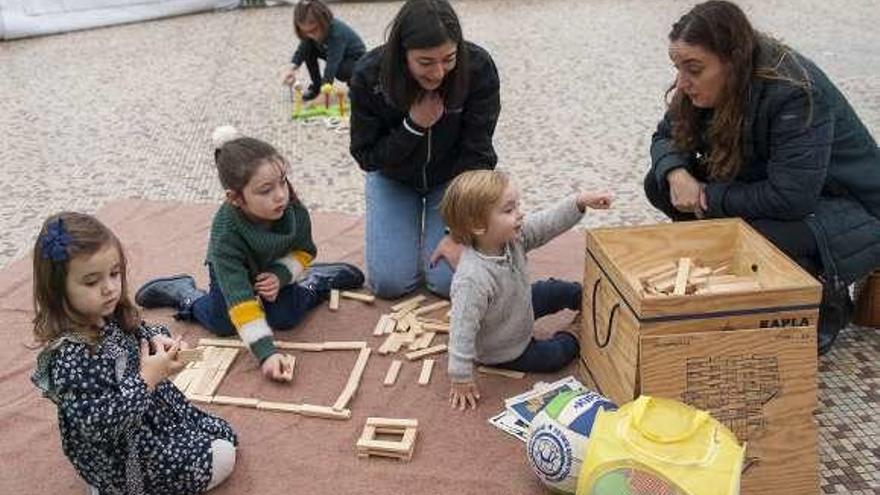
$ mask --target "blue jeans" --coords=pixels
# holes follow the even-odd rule
[[[447,184],[436,186],[425,193],[386,177],[379,172],[371,172],[366,175],[366,244],[365,248],[367,279],[374,294],[385,299],[394,299],[416,290],[424,277],[428,290],[447,299],[453,272],[448,264],[442,261],[433,267],[429,266],[430,256],[444,235],[444,225],[438,209]]]
[[[286,330],[295,327],[309,311],[321,303],[322,299],[317,293],[295,283],[284,286],[280,289],[275,301],[271,303],[261,298],[261,304],[266,316],[267,324],[274,330]],[[216,336],[232,336],[238,334],[229,316],[227,305],[212,270],[209,264],[210,280],[210,288],[208,293],[195,301],[192,307],[192,317]]]
[[[520,371],[547,373],[555,372],[563,368],[579,355],[579,342],[570,332],[558,331],[548,340],[537,340],[533,338],[523,353],[517,358],[509,362],[492,365],[497,367]],[[535,319],[566,309],[577,311],[581,310],[582,286],[576,283],[551,279],[537,282],[532,284],[532,300]]]

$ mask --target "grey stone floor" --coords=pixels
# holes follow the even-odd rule
[[[311,209],[363,212],[363,178],[347,151],[349,138],[322,128],[296,125],[289,120],[290,103],[277,78],[294,49],[290,7],[211,13],[0,44],[0,267],[26,253],[44,216],[60,209],[95,210],[109,199],[130,197],[216,202],[222,194],[213,170],[210,134],[216,125],[231,123],[244,132],[272,142],[291,160],[295,187]],[[647,167],[650,136],[663,108],[663,92],[674,76],[666,55],[666,35],[671,24],[692,4],[684,1],[614,0],[476,0],[455,2],[467,37],[491,51],[501,73],[503,108],[495,139],[501,166],[511,172],[522,187],[527,209],[539,207],[575,188],[610,189],[618,196],[613,211],[589,215],[584,226],[651,223],[662,219],[644,200],[640,182]],[[875,136],[880,136],[880,3],[876,0],[742,1],[757,28],[777,35],[817,62],[842,89]],[[876,419],[880,341],[876,331],[851,329],[829,359],[823,360],[822,414],[823,491],[827,493],[880,493],[880,426]],[[380,44],[385,27],[402,2],[339,3],[332,5],[337,15],[358,29],[370,47]],[[852,374],[853,367],[863,370],[859,380],[846,382]]]

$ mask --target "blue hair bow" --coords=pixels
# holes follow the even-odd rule
[[[68,258],[67,248],[73,240],[65,228],[60,218],[47,224],[46,232],[40,238],[43,259],[49,259],[55,262],[67,260]]]

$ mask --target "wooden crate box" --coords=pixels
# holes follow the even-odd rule
[[[635,227],[596,229],[587,232],[582,323],[580,377],[613,400],[622,404],[644,394],[677,399],[706,410],[730,428],[748,447],[742,485],[744,494],[816,493],[818,489],[817,431],[813,414],[817,406],[816,366],[816,329],[822,285],[741,220],[726,219]],[[640,276],[663,263],[674,262],[686,257],[705,267],[728,265],[732,274],[756,278],[761,288],[718,294],[666,295],[649,293]]]

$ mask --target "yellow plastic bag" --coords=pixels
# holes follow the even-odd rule
[[[730,430],[706,413],[674,400],[641,396],[636,401],[626,404],[616,411],[600,411],[594,424],[578,481],[577,495],[738,495],[745,450]]]

